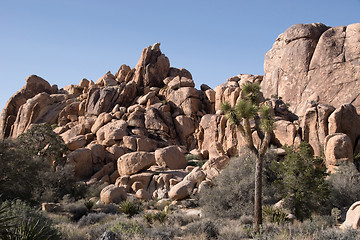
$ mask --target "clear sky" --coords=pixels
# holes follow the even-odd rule
[[[114,74],[123,63],[134,68],[140,56],[142,49],[157,42],[161,42],[161,50],[169,57],[171,66],[188,69],[192,74],[197,87],[204,83],[214,87],[224,82],[227,78],[242,73],[263,74],[264,55],[272,46],[278,35],[294,24],[320,22],[330,26],[339,26],[360,22],[360,0],[304,0],[300,1],[288,0],[239,0],[235,1],[189,0],[176,1],[172,0],[58,0],[0,0],[0,109],[4,107],[7,100],[25,84],[25,79],[28,75],[35,74],[60,87],[70,84],[78,84],[83,77],[95,81],[109,70]]]

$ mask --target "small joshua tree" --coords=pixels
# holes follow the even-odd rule
[[[270,138],[274,121],[271,111],[271,107],[265,104],[260,104],[260,85],[257,83],[246,83],[241,86],[242,92],[242,97],[233,108],[228,102],[222,103],[222,109],[230,123],[236,126],[238,131],[246,141],[246,144],[249,149],[256,157],[255,183],[254,221],[255,231],[259,232],[259,228],[262,223],[262,177],[263,159],[270,142]],[[261,141],[259,148],[255,147],[252,136],[252,131],[250,121],[254,121],[255,125],[255,129]]]

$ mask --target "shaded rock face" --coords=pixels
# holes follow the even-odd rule
[[[30,75],[26,80],[26,85],[11,97],[8,101],[5,107],[2,112],[1,116],[0,129],[0,138],[5,138],[11,136],[11,128],[14,123],[18,113],[20,107],[29,99],[40,93],[46,93],[51,94],[54,90],[47,81],[35,75]]]
[[[336,108],[346,103],[352,103],[356,108],[360,108],[360,101],[358,92],[353,90],[359,88],[360,80],[359,52],[360,44],[360,24],[358,23],[347,26],[335,27],[331,28],[322,24],[319,23],[315,24],[298,24],[291,27],[282,34],[279,35],[271,50],[266,53],[264,66],[265,74],[262,84],[262,88],[265,97],[269,97],[273,95],[281,96],[286,103],[290,103],[292,109],[298,116],[303,116],[307,101],[314,100],[323,103],[332,105]]]

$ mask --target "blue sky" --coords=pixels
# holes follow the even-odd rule
[[[9,98],[25,84],[25,79],[28,75],[35,74],[60,87],[70,84],[78,84],[82,78],[96,80],[109,70],[114,73],[124,63],[134,68],[140,56],[142,49],[156,42],[161,42],[161,50],[169,57],[171,66],[188,69],[192,74],[197,87],[204,83],[214,87],[224,82],[227,78],[240,73],[263,74],[264,55],[272,46],[277,36],[293,24],[319,22],[332,26],[348,25],[360,21],[360,0],[326,0],[299,1],[285,0],[222,1],[202,0],[185,0],[179,1],[163,0],[143,1],[129,0],[125,1],[119,0],[57,0],[0,0],[0,104],[1,110]]]

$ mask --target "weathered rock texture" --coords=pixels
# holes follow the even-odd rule
[[[359,92],[355,90],[360,87],[360,23],[337,27],[332,28],[320,23],[313,24],[299,24],[292,26],[283,33],[279,35],[271,50],[266,53],[264,66],[265,74],[262,84],[262,89],[266,98],[272,95],[278,95],[287,103],[291,104],[291,109],[298,115],[303,116],[307,101],[314,100],[323,103],[333,105],[336,109],[343,104],[352,103],[358,110],[360,106]]]
[[[76,177],[90,184],[97,182],[111,184],[101,192],[101,200],[106,203],[122,201],[129,193],[141,199],[162,198],[183,199],[209,185],[231,159],[244,151],[246,144],[236,128],[229,123],[221,111],[221,102],[229,102],[233,107],[243,94],[241,88],[244,83],[261,83],[266,98],[275,95],[269,99],[262,98],[272,109],[276,120],[271,141],[273,146],[296,145],[303,141],[309,142],[316,156],[326,155],[326,165],[333,170],[342,162],[353,162],[353,153],[359,153],[360,121],[356,109],[360,103],[355,90],[358,83],[359,70],[359,24],[346,27],[330,28],[322,24],[301,24],[292,27],[278,37],[272,49],[267,53],[265,61],[265,76],[242,74],[232,77],[214,89],[204,84],[197,90],[191,74],[185,69],[170,67],[169,59],[162,53],[158,44],[145,48],[135,68],[122,64],[114,76],[110,71],[96,81],[82,79],[78,85],[69,85],[59,90],[43,79],[34,75],[27,78],[26,85],[9,100],[1,115],[0,128],[0,138],[16,137],[25,131],[33,124],[46,122],[55,126],[54,131],[62,137],[70,152],[67,157],[67,163],[74,166]],[[206,162],[201,169],[190,166],[185,156],[190,152]],[[254,143],[259,143],[258,132],[252,131]],[[300,117],[290,111],[286,103],[290,103],[293,109]],[[277,151],[280,156],[283,152]]]

